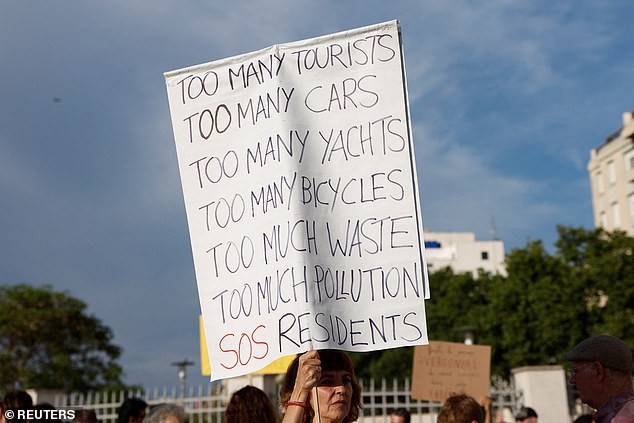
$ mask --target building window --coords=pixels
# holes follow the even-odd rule
[[[634,170],[634,150],[629,152],[625,155],[625,166],[626,170]]]
[[[612,160],[608,162],[608,173],[609,183],[613,185],[614,184],[616,183],[616,173],[615,164]]]
[[[621,222],[618,202],[614,202],[611,207],[612,207],[613,228],[613,229],[617,229],[621,227]]]
[[[607,216],[605,212],[601,212],[600,215],[600,226],[605,229],[608,229],[608,225]]]
[[[629,197],[629,209],[631,218],[634,219],[634,194],[631,194]]]
[[[599,195],[602,195],[604,191],[604,185],[603,176],[601,172],[598,172],[596,175],[596,183],[597,191]]]
[[[481,251],[481,260],[486,261],[489,259],[489,255],[488,251]]]

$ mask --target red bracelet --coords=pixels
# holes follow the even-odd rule
[[[303,407],[301,408],[306,408],[306,404],[302,402],[296,401],[289,401],[285,403],[285,407],[294,406]]]

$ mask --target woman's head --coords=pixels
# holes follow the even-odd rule
[[[342,351],[336,350],[318,350],[321,366],[321,377],[318,388],[319,404],[319,411],[322,416],[328,416],[342,422],[353,422],[357,420],[361,406],[361,389],[355,376],[353,364],[349,356]],[[290,398],[296,380],[299,367],[299,355],[288,368],[281,393],[282,404],[286,403]],[[314,405],[311,397],[304,418],[304,422],[310,422],[314,414]]]
[[[254,386],[246,386],[233,393],[225,411],[225,418],[227,423],[249,423],[253,422],[270,423],[278,423],[278,415],[266,393]]]

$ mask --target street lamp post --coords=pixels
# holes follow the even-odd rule
[[[464,334],[464,344],[469,345],[473,345],[475,340],[475,334],[478,330],[478,328],[474,326],[463,326],[455,329],[456,331],[461,332]]]
[[[181,398],[185,398],[186,382],[186,367],[194,364],[195,363],[186,359],[185,360],[171,363],[172,366],[176,366],[178,370],[178,376],[180,387]]]

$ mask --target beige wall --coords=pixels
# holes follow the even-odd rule
[[[474,233],[464,232],[436,232],[425,230],[424,235],[425,241],[437,241],[442,245],[438,248],[425,248],[425,256],[430,272],[434,271],[446,266],[451,267],[456,273],[469,272],[476,274],[479,267],[487,272],[506,274],[504,262],[505,261],[504,242],[499,240],[476,241]]]
[[[556,366],[536,366],[524,367],[512,369],[512,373],[515,383],[515,387],[523,393],[523,405],[534,409],[538,415],[538,419],[539,423],[561,423],[571,421],[568,408],[567,385],[563,366]]]
[[[607,230],[623,230],[634,236],[634,112],[623,113],[623,127],[611,134],[602,145],[592,150],[588,168],[590,179],[595,227],[602,227]]]

